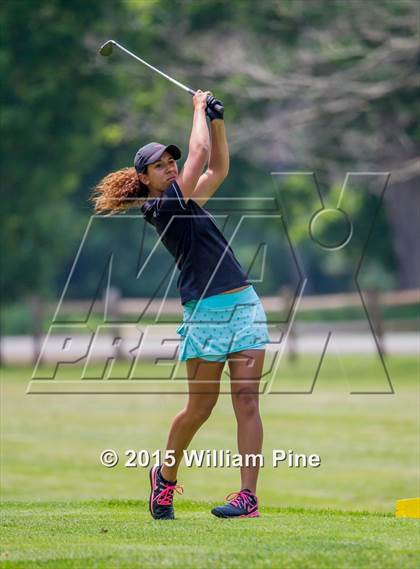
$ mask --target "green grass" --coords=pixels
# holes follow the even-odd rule
[[[389,515],[366,513],[345,513],[333,510],[307,511],[303,509],[283,508],[263,508],[261,518],[244,520],[220,520],[208,514],[212,503],[196,503],[183,500],[177,509],[177,519],[173,521],[153,521],[146,512],[147,504],[143,501],[129,501],[9,503],[5,509],[7,520],[2,532],[4,545],[2,556],[4,567],[44,568],[42,567],[85,569],[105,567],[123,569],[160,567],[202,569],[222,567],[227,568],[332,568],[418,568],[418,524],[412,520],[398,520]]]
[[[238,489],[239,471],[235,468],[180,468],[178,481],[186,486],[184,495],[176,498],[177,521],[167,523],[151,520],[147,510],[148,476],[146,468],[124,468],[122,463],[110,470],[99,463],[99,451],[111,447],[123,457],[124,450],[131,448],[153,450],[164,447],[171,418],[185,403],[186,394],[108,395],[24,395],[33,370],[26,368],[2,369],[2,495],[3,505],[2,558],[4,567],[213,567],[283,567],[287,568],[332,567],[418,567],[414,551],[419,522],[394,518],[395,500],[419,495],[419,410],[418,362],[413,357],[393,357],[386,360],[396,394],[351,395],[349,391],[366,387],[386,388],[383,372],[373,358],[344,357],[337,360],[328,356],[312,395],[261,395],[261,409],[264,426],[265,467],[261,469],[258,492],[263,516],[253,520],[219,520],[208,514],[212,504],[223,502],[225,494]],[[196,434],[190,449],[229,449],[236,453],[236,430],[229,395],[223,394],[207,424]],[[294,365],[282,363],[273,385],[282,389],[308,387],[318,361],[307,356]],[[269,458],[275,447],[320,455],[323,463],[319,469],[272,468]],[[66,369],[61,379],[75,379],[74,371]],[[144,370],[153,376],[153,366]]]

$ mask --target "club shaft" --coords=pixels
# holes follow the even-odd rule
[[[182,89],[192,95],[195,95],[195,91],[161,71],[155,67],[145,61],[130,51],[118,43],[114,41],[113,44],[126,53],[132,57],[146,66]]]

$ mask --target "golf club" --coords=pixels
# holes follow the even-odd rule
[[[102,56],[106,57],[110,56],[113,52],[114,45],[124,52],[143,64],[163,77],[184,90],[193,96],[197,92],[192,89],[181,83],[148,63],[130,51],[120,44],[113,40],[109,40],[102,45],[99,52]],[[220,105],[216,104],[212,107],[217,111],[221,109]]]

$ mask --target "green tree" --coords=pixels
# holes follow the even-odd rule
[[[1,240],[3,248],[1,278],[2,299],[17,299],[31,292],[49,292],[53,287],[54,279],[76,235],[80,235],[84,223],[77,214],[70,198],[88,172],[101,157],[101,136],[107,121],[108,111],[103,101],[102,93],[112,90],[113,82],[92,56],[92,38],[99,34],[106,21],[111,3],[80,0],[69,2],[65,0],[11,0],[3,4],[0,14],[1,37],[0,60],[2,73],[1,92],[1,139],[2,205]]]

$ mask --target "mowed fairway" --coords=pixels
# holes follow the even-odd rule
[[[6,544],[3,553],[4,566],[32,568],[44,567],[65,568],[152,568],[161,567],[203,569],[224,567],[241,569],[245,567],[325,568],[417,568],[418,525],[412,520],[396,520],[392,515],[343,513],[338,511],[310,511],[282,508],[264,508],[260,519],[224,520],[209,517],[210,503],[195,503],[183,500],[178,509],[178,519],[170,522],[151,520],[145,512],[147,506],[144,501],[33,503],[11,503],[7,505],[3,539]]]
[[[261,472],[258,492],[262,515],[260,519],[218,520],[209,513],[212,506],[222,502],[227,493],[239,489],[239,471],[235,468],[180,468],[179,482],[185,485],[185,496],[176,496],[176,521],[159,523],[151,519],[147,510],[148,468],[124,468],[126,448],[153,450],[164,448],[171,417],[184,405],[184,394],[110,395],[25,395],[32,369],[2,369],[2,563],[4,567],[189,567],[193,568],[252,567],[316,568],[323,567],[417,567],[419,563],[419,523],[415,520],[403,520],[394,518],[395,500],[419,494],[418,464],[419,394],[416,358],[394,357],[387,360],[395,394],[350,395],[349,391],[388,389],[379,367],[369,358],[327,359],[312,395],[261,395],[261,407],[265,431],[264,452],[266,460]],[[236,449],[235,425],[229,395],[223,394],[209,422],[197,433],[190,449]],[[316,469],[273,467],[271,461],[272,448],[321,455],[322,465]],[[315,361],[305,357],[295,366],[283,363],[276,379],[285,391],[292,385],[303,389],[311,379]],[[100,464],[99,453],[108,447],[120,453],[120,464],[109,470]]]

